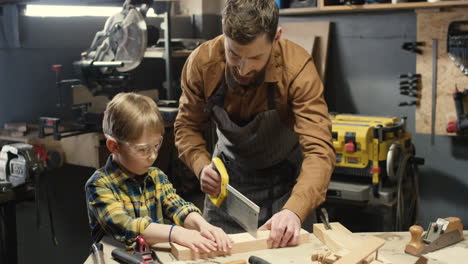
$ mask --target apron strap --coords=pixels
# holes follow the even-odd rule
[[[222,108],[224,107],[224,100],[226,93],[226,83],[224,79],[225,78],[223,78],[221,83],[215,91],[208,99],[207,105],[205,107],[204,112],[211,113],[213,109],[213,108],[216,104]]]
[[[269,110],[272,110],[276,108],[275,99],[275,84],[273,83],[268,83],[268,88],[267,92],[268,100],[268,106]]]

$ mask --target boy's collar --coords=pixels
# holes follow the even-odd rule
[[[121,170],[118,163],[113,160],[113,156],[111,153],[108,158],[104,167],[108,175],[111,175],[113,181],[117,182],[119,185],[123,183],[128,180],[133,179],[129,177],[128,176],[125,172]],[[150,177],[145,177],[148,178],[152,178]]]

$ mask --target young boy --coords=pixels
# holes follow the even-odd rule
[[[155,103],[151,98],[133,93],[120,93],[109,102],[104,113],[103,130],[106,137],[106,145],[111,153],[105,166],[95,172],[87,182],[85,188],[90,224],[94,241],[100,239],[104,233],[110,234],[129,248],[133,248],[136,236],[142,235],[150,245],[160,242],[173,242],[188,247],[195,252],[199,250],[209,252],[218,250],[226,252],[231,246],[232,242],[223,230],[208,223],[200,214],[200,210],[191,203],[184,200],[178,195],[165,174],[160,170],[152,166],[157,157],[163,139],[164,125],[162,117]]]

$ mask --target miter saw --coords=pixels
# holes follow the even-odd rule
[[[104,29],[96,34],[92,43],[89,49],[81,54],[81,60],[74,63],[74,67],[83,83],[94,95],[98,95],[103,94],[111,97],[117,93],[128,89],[129,72],[139,66],[143,58],[148,43],[147,26],[145,21],[146,13],[152,4],[152,0],[137,1],[133,0],[126,0],[120,13],[114,15],[108,18],[105,24]]]
[[[120,12],[108,18],[102,31],[97,32],[89,49],[81,54],[81,60],[72,63],[80,79],[61,80],[61,65],[53,65],[52,69],[56,72],[56,82],[59,96],[58,115],[52,116],[40,117],[39,126],[39,137],[42,138],[46,136],[53,135],[56,140],[66,137],[87,133],[101,131],[102,113],[88,113],[89,104],[72,105],[69,107],[65,107],[62,91],[65,87],[71,87],[82,84],[91,92],[93,96],[103,95],[111,99],[116,93],[136,90],[131,86],[129,72],[138,67],[143,59],[147,45],[156,45],[158,34],[153,34],[148,39],[148,29],[145,19],[147,11],[153,4],[153,0],[126,0]],[[67,112],[71,112],[73,116],[73,123],[68,125],[66,130],[59,130],[60,125],[62,124]],[[150,27],[150,32],[159,32],[154,27]],[[46,133],[46,129],[51,129],[52,133]]]

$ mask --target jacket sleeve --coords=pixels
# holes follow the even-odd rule
[[[186,165],[191,168],[197,177],[199,177],[201,170],[210,163],[210,155],[206,149],[206,142],[203,137],[203,130],[206,128],[209,121],[209,113],[205,112],[206,100],[204,92],[204,82],[202,73],[197,64],[197,57],[199,53],[195,50],[191,55],[186,62],[183,68],[181,79],[182,94],[179,100],[179,111],[174,125],[175,133],[175,144],[178,150],[179,156]]]
[[[182,226],[184,225],[185,218],[192,212],[196,212],[201,214],[201,211],[194,205],[190,202],[186,201],[179,196],[173,186],[169,181],[167,177],[164,173],[160,172],[158,176],[160,180],[162,193],[161,194],[161,201],[165,218],[169,218],[176,224]]]
[[[304,221],[311,211],[324,201],[329,182],[335,165],[335,151],[332,143],[331,130],[331,121],[328,115],[328,108],[323,96],[323,85],[318,75],[312,60],[308,60],[300,72],[292,82],[289,91],[289,103],[294,114],[294,130],[299,136],[299,140],[304,158],[299,176],[291,195],[284,207],[294,212]]]

